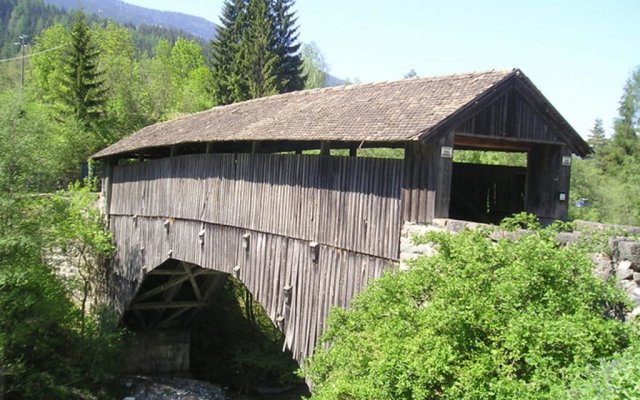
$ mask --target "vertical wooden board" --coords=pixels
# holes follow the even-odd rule
[[[419,218],[421,202],[420,204],[421,191],[424,190],[422,174],[423,170],[425,167],[425,161],[421,150],[425,146],[421,143],[417,143],[412,147],[413,156],[415,161],[413,166],[412,177],[413,186],[412,184],[411,205],[411,218],[413,221],[422,222]]]
[[[282,248],[283,237],[274,237],[271,241],[271,249],[272,265],[270,277],[270,285],[269,292],[270,304],[269,309],[266,310],[270,318],[271,318],[274,322],[280,313],[279,305],[281,304],[281,297],[279,294],[283,285],[281,283],[280,268]]]
[[[289,283],[292,292],[291,299],[291,304],[289,310],[289,315],[286,320],[287,326],[285,336],[287,346],[295,355],[296,348],[294,348],[294,344],[297,328],[300,299],[300,294],[298,278],[299,254],[296,241],[291,240],[289,246],[289,253],[287,258],[287,262],[289,278]]]
[[[285,347],[291,350],[291,341],[293,337],[293,319],[291,310],[296,293],[295,292],[295,287],[293,284],[293,279],[294,249],[293,251],[294,244],[290,238],[286,240],[287,245],[286,250],[286,257],[284,265],[285,271],[283,284],[283,288],[287,286],[290,290],[290,297],[287,305],[283,294],[282,306],[285,326],[284,328],[285,342]]]
[[[309,263],[306,256],[305,252],[301,252],[300,262],[300,269],[302,280],[299,284],[301,288],[301,292],[302,305],[300,315],[298,319],[298,325],[300,329],[300,335],[296,336],[300,344],[300,354],[304,356],[307,352],[309,330],[310,304],[311,284]]]
[[[443,157],[439,157],[438,169],[440,172],[436,190],[436,203],[435,218],[447,218],[449,213],[449,207],[451,191],[452,165],[452,158]],[[447,134],[441,139],[439,148],[446,146],[453,147],[454,135],[453,131]]]
[[[256,285],[257,289],[256,298],[260,299],[267,300],[266,292],[268,291],[268,284],[270,284],[270,279],[267,279],[267,273],[270,266],[270,261],[268,252],[269,246],[269,234],[259,233],[260,241],[260,246],[257,259],[253,266],[255,271],[255,277],[257,281]]]

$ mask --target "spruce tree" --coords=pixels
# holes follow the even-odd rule
[[[278,56],[273,50],[275,46],[275,40],[271,15],[268,0],[249,0],[247,12],[248,23],[243,35],[240,51],[241,61],[240,65],[242,73],[240,77],[241,92],[238,100],[246,100],[270,95],[277,94],[279,89],[277,72],[281,61]]]
[[[640,129],[640,66],[633,71],[624,88],[624,92],[620,101],[619,112],[619,117],[615,120],[614,133],[612,140],[614,145],[619,148],[624,155],[635,155],[640,157],[640,145],[638,136]]]
[[[301,45],[298,41],[298,28],[296,24],[297,19],[291,9],[293,5],[293,0],[275,0],[273,3],[273,18],[274,26],[275,46],[274,50],[280,59],[277,72],[278,89],[280,93],[304,89],[306,77],[303,73],[303,62],[300,53],[300,49]]]
[[[240,68],[239,65],[241,59],[240,54],[240,45],[244,30],[246,17],[247,0],[226,0],[223,6],[223,11],[221,17],[221,25],[217,27],[216,35],[216,39],[211,41],[211,66],[214,83],[214,102],[221,105],[228,104],[238,101],[242,90],[239,87]]]
[[[75,15],[71,31],[71,42],[65,55],[64,64],[64,70],[59,97],[77,119],[88,126],[95,122],[103,113],[106,101],[106,90],[103,77],[98,68],[99,49],[92,43],[90,31],[84,14],[79,13]]]
[[[211,44],[212,50],[210,63],[215,83],[214,88],[214,99],[217,104],[225,104],[289,91],[303,89],[305,80],[302,71],[302,62],[299,52],[300,46],[297,42],[297,33],[296,20],[292,11],[293,0],[226,0],[216,38]]]
[[[607,140],[605,136],[605,133],[602,120],[598,118],[595,120],[594,127],[590,130],[590,134],[587,140],[588,143],[596,154],[600,152],[606,144]]]

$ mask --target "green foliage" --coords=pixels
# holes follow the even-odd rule
[[[215,382],[223,382],[241,392],[247,392],[259,384],[287,384],[300,381],[295,375],[297,366],[290,352],[283,352],[284,337],[271,321],[262,307],[255,301],[242,283],[234,278],[229,278],[223,290],[219,290],[210,303],[215,304],[197,315],[193,331],[195,336],[192,342],[192,368],[199,378]]]
[[[131,30],[110,22],[91,25],[89,34],[93,39],[95,60],[105,98],[98,123],[85,124],[86,135],[99,137],[102,142],[92,148],[92,152],[113,142],[142,127],[158,121],[168,119],[185,112],[195,112],[210,108],[213,104],[211,98],[213,84],[211,74],[206,65],[201,46],[197,42],[180,38],[173,43],[167,40],[159,40],[151,59],[145,55],[140,56],[135,47],[135,38]],[[31,99],[49,104],[58,109],[70,110],[68,103],[75,96],[69,96],[67,80],[69,72],[66,49],[71,49],[71,31],[59,24],[46,29],[36,39],[36,52],[67,46],[34,56],[28,90]]]
[[[78,178],[80,164],[96,147],[96,140],[90,135],[85,135],[78,123],[71,119],[58,119],[50,107],[35,101],[29,101],[17,91],[0,92],[0,192],[24,192],[39,191],[44,192],[54,190],[70,181]]]
[[[599,364],[587,367],[577,372],[577,376],[571,382],[564,396],[560,396],[559,400],[567,399],[576,400],[635,400],[640,399],[640,344],[636,342],[627,349],[609,360],[604,360]]]
[[[116,387],[112,382],[118,375],[122,360],[121,331],[117,329],[114,318],[101,309],[87,316],[70,300],[70,294],[46,263],[46,250],[57,244],[59,238],[52,235],[60,221],[77,226],[76,230],[88,233],[82,238],[73,237],[68,240],[102,242],[94,239],[106,235],[102,230],[89,233],[90,225],[80,227],[77,222],[64,219],[79,217],[69,212],[60,213],[55,200],[44,196],[4,195],[0,196],[0,301],[0,368],[5,376],[4,388],[9,398],[50,399],[112,398],[113,394],[103,388]],[[86,215],[91,215],[91,209],[80,209],[87,203],[76,199],[67,207],[78,211],[86,223]]]
[[[67,190],[57,192],[50,200],[48,204],[51,209],[52,218],[50,220],[51,230],[48,234],[52,239],[52,244],[66,252],[71,256],[79,258],[79,266],[80,275],[98,275],[97,269],[102,261],[110,257],[115,249],[113,245],[111,233],[104,227],[104,220],[97,207],[97,195],[91,191],[94,187],[90,181],[86,181],[82,186],[79,182],[72,183]]]
[[[303,73],[306,78],[305,89],[312,89],[325,87],[328,71],[329,69],[324,56],[315,42],[311,42],[303,44],[302,51]]]
[[[502,165],[509,166],[526,167],[527,163],[527,153],[521,153],[506,152],[486,151],[464,150],[456,150],[454,153],[454,162],[471,163],[489,165]]]
[[[278,88],[277,69],[281,62],[279,55],[274,51],[275,37],[273,23],[270,17],[270,2],[266,0],[249,0],[247,6],[246,27],[243,32],[239,51],[240,61],[240,75],[239,95],[237,99],[241,101],[276,94]]]
[[[314,399],[552,399],[563,390],[563,381],[574,369],[607,357],[627,346],[632,338],[630,326],[607,315],[613,305],[626,304],[624,294],[595,278],[591,273],[592,265],[586,254],[576,247],[559,247],[555,241],[556,229],[538,229],[523,234],[516,239],[491,242],[486,232],[468,230],[458,234],[431,233],[419,238],[419,242],[431,242],[439,249],[436,257],[416,259],[409,271],[388,273],[372,284],[354,300],[350,310],[332,310],[327,330],[306,372],[314,384]],[[525,221],[531,227],[535,221]]]
[[[241,42],[247,5],[245,0],[226,0],[223,5],[223,10],[220,17],[221,23],[217,30],[217,36],[215,40],[211,41],[211,60],[212,74],[214,78],[214,102],[218,104],[229,104],[237,101],[238,96],[237,89],[239,84],[240,72],[238,65],[239,55],[239,43]]]
[[[294,1],[288,0],[227,0],[224,4],[216,39],[211,42],[211,64],[214,86],[213,96],[217,104],[226,104],[303,88],[302,66],[297,39],[294,14],[291,10]]]
[[[638,181],[635,177],[629,176],[627,180],[607,173],[598,167],[597,160],[590,159],[584,160],[573,160],[572,166],[571,187],[573,199],[586,198],[589,203],[587,207],[576,207],[572,204],[569,208],[569,215],[571,219],[579,219],[617,224],[632,225],[640,225],[640,210],[637,206],[636,196],[640,196]]]
[[[577,160],[573,163],[571,188],[573,198],[586,197],[591,205],[581,208],[570,208],[571,217],[609,223],[640,225],[640,139],[637,135],[640,131],[640,67],[636,67],[626,83],[619,107],[619,116],[615,121],[614,132],[611,139],[605,139],[601,121],[597,120],[592,130],[589,140],[595,153],[591,159]]]
[[[88,127],[95,123],[102,114],[106,101],[106,91],[102,72],[98,68],[98,60],[100,51],[94,41],[84,14],[77,13],[70,31],[70,46],[66,47],[63,59],[63,71],[58,100],[69,108],[74,116]]]
[[[0,58],[12,57],[17,54],[19,48],[14,44],[20,35],[25,34],[29,40],[39,34],[43,29],[56,23],[67,23],[69,19],[66,13],[58,11],[54,7],[47,5],[41,0],[5,0],[0,3],[0,24],[3,28],[0,32]]]
[[[600,152],[605,146],[608,142],[606,138],[602,120],[597,118],[594,123],[594,127],[590,130],[590,134],[587,141],[588,143],[596,154]]]
[[[298,28],[295,23],[297,19],[292,9],[294,2],[293,0],[273,0],[271,3],[273,19],[273,28],[275,40],[273,48],[274,52],[277,56],[279,63],[276,69],[276,79],[278,83],[277,89],[279,93],[289,92],[304,89],[306,77],[303,73],[303,62],[300,53],[301,46],[298,42]]]

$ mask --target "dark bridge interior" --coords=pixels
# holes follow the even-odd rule
[[[166,329],[187,326],[197,314],[198,310],[206,306],[214,293],[224,285],[227,279],[227,274],[199,267],[192,264],[173,259],[169,259],[157,268],[149,272],[128,309],[124,315],[123,322],[126,326],[135,331],[144,331],[152,329]]]
[[[455,219],[493,224],[499,224],[502,219],[515,213],[523,212],[525,210],[526,168],[522,167],[513,167],[497,165],[488,165],[465,163],[453,163],[449,217]]]

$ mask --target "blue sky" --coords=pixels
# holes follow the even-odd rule
[[[521,68],[579,133],[586,137],[596,117],[603,119],[607,134],[611,135],[613,122],[625,81],[634,67],[640,65],[640,0],[556,0],[522,1],[474,0],[464,1],[398,0],[392,1],[368,0],[298,0],[296,4],[301,42],[315,41],[325,56],[332,75],[367,82],[401,79],[412,67],[422,77],[494,69]],[[130,3],[152,8],[176,11],[201,16],[217,23],[223,0],[124,0]]]

